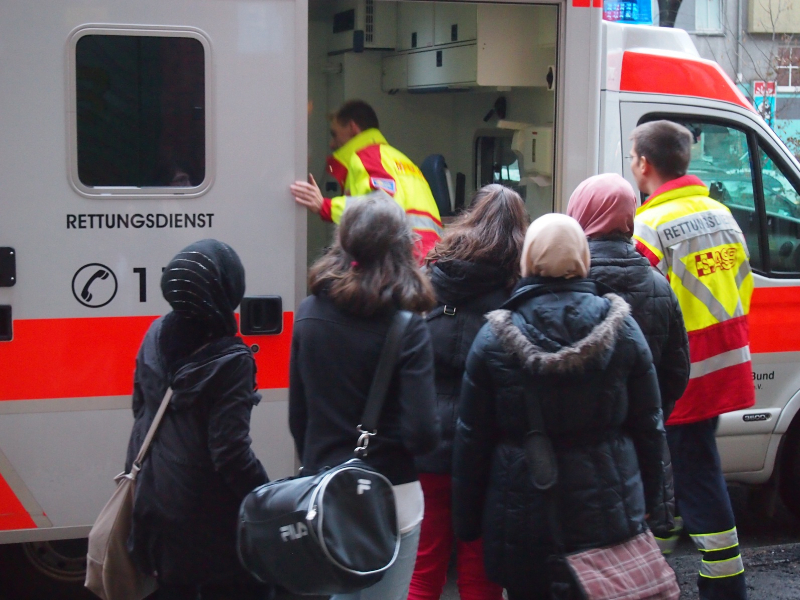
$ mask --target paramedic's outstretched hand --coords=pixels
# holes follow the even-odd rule
[[[296,202],[315,214],[319,214],[323,201],[323,197],[321,192],[312,175],[310,173],[308,177],[308,182],[297,181],[289,187]]]

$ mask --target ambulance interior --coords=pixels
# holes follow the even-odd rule
[[[387,142],[408,156],[425,173],[445,222],[462,207],[468,206],[475,190],[489,183],[500,183],[516,189],[524,199],[532,218],[553,210],[553,186],[556,52],[558,13],[557,6],[479,4],[455,2],[402,2],[367,0],[309,0],[308,135],[309,169],[327,197],[343,193],[335,179],[325,171],[325,158],[330,152],[328,115],[348,99],[362,99],[374,107]],[[308,261],[313,262],[332,239],[333,226],[311,216],[308,221]]]

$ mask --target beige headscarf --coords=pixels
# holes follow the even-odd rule
[[[534,275],[549,277],[578,278],[586,277],[590,264],[590,254],[585,234],[579,223],[573,218],[563,214],[553,213],[538,218],[529,227],[525,237],[520,264],[523,277]]]

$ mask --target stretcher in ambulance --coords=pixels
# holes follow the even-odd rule
[[[247,270],[247,300],[239,312],[243,337],[255,352],[262,400],[251,417],[254,448],[273,478],[293,473],[296,461],[287,425],[288,356],[294,308],[305,294],[306,266],[330,240],[331,228],[294,205],[287,186],[311,171],[327,196],[341,192],[323,170],[327,146],[327,114],[348,98],[363,98],[375,107],[387,140],[420,166],[434,189],[444,219],[484,183],[501,182],[521,191],[532,216],[563,209],[570,192],[587,176],[612,170],[630,178],[625,162],[632,128],[645,119],[670,118],[686,124],[696,135],[691,168],[734,213],[747,237],[757,282],[750,319],[757,407],[723,417],[718,431],[724,467],[732,481],[755,484],[779,481],[785,501],[800,514],[800,427],[794,419],[800,405],[800,310],[800,166],[716,64],[701,60],[687,35],[679,31],[604,23],[600,0],[558,0],[543,2],[394,2],[375,0],[194,0],[183,2],[100,0],[43,0],[36,5],[0,0],[0,208],[0,564],[0,580],[19,597],[63,597],[64,590],[81,588],[85,537],[121,470],[132,419],[130,404],[135,353],[149,323],[169,309],[158,289],[161,269],[182,246],[212,236],[233,245]]]

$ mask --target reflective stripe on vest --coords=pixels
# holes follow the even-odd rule
[[[717,322],[744,315],[748,313],[742,305],[740,294],[741,283],[750,271],[749,262],[745,255],[740,257],[738,248],[742,246],[743,240],[736,231],[718,231],[713,234],[702,234],[691,239],[687,239],[670,248],[672,255],[670,263],[672,273],[680,279],[682,286],[706,307]],[[733,278],[735,285],[731,286],[726,272],[736,268],[736,274]],[[716,294],[711,289],[716,289]]]
[[[443,229],[437,221],[433,217],[416,214],[407,214],[408,221],[412,229],[416,231],[421,230],[430,230],[435,232],[440,236],[442,235]]]
[[[440,237],[443,232],[443,227],[440,221],[435,217],[425,212],[409,208],[406,212],[407,220],[410,226],[414,231],[418,232],[422,230],[428,230],[433,232]],[[346,210],[358,202],[363,200],[366,196],[344,196],[344,210]]]
[[[691,363],[690,379],[694,379],[725,368],[749,362],[751,358],[749,346],[740,348],[729,351],[701,361]]]
[[[730,559],[715,561],[710,561],[702,560],[699,573],[701,577],[712,578],[717,578],[732,577],[740,574],[744,572],[744,565],[740,554],[735,557]]]
[[[657,225],[656,229],[661,242],[661,246],[665,248],[673,246],[683,241],[692,239],[700,235],[718,233],[728,230],[741,231],[732,214],[726,209],[710,209],[700,212],[693,212],[689,214]]]

